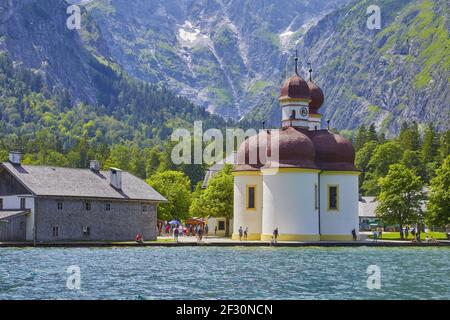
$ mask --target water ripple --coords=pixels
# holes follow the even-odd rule
[[[450,299],[450,250],[446,248],[250,248],[243,247],[231,248],[207,248],[186,247],[180,248],[41,248],[18,249],[0,248],[0,299],[213,299]],[[378,265],[381,270],[381,290],[368,290],[366,283],[368,275],[366,271],[369,265]],[[81,269],[81,290],[70,290],[65,286],[68,277],[67,268],[72,265],[78,265]]]

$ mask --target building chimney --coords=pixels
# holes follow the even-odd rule
[[[20,152],[15,152],[13,151],[9,153],[9,162],[15,165],[21,165],[22,155],[22,153]]]
[[[121,190],[122,188],[122,170],[115,168],[110,168],[110,185],[116,189]]]
[[[95,160],[91,160],[90,163],[90,170],[94,172],[99,172],[100,170],[100,165],[99,161]]]

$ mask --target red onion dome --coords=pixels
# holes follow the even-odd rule
[[[306,81],[302,77],[295,75],[286,80],[281,90],[281,93],[279,98],[280,100],[291,99],[298,99],[311,100],[311,96],[309,87]]]
[[[235,171],[257,171],[264,165],[261,163],[260,154],[260,150],[266,149],[267,141],[267,135],[266,131],[261,131],[259,134],[252,136],[247,139],[241,144],[239,148],[236,156],[236,160]],[[266,151],[261,151],[262,152]]]
[[[316,114],[318,113],[318,109],[323,105],[324,101],[324,95],[322,89],[315,84],[314,82],[308,80],[308,84],[311,96],[311,101],[309,104],[309,109],[311,114]]]
[[[265,168],[295,168],[318,169],[315,163],[315,151],[313,143],[307,135],[307,130],[290,127],[277,131],[279,135],[278,152],[279,158],[278,162],[272,160],[270,164],[265,165]],[[271,145],[271,155],[275,158],[277,145]],[[275,135],[275,132],[271,133]]]
[[[333,133],[327,130],[318,130],[316,131],[310,131],[309,134],[313,142],[316,151],[315,158],[316,163],[321,170],[340,171],[358,171],[354,165],[355,157],[355,151],[351,142],[341,135]]]

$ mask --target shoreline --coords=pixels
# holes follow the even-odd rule
[[[446,240],[439,241],[439,243],[413,243],[409,241],[389,240],[379,240],[376,242],[371,240],[353,241],[331,241],[309,242],[280,241],[274,244],[268,241],[235,241],[226,239],[222,240],[215,239],[211,241],[207,241],[198,243],[194,241],[171,242],[167,241],[151,241],[140,244],[133,242],[89,241],[90,242],[71,241],[49,242],[40,242],[33,246],[33,242],[0,242],[0,248],[30,248],[34,247],[45,248],[79,248],[90,247],[94,248],[103,247],[443,247],[450,247],[450,241]]]

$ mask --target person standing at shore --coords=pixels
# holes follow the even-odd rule
[[[197,233],[198,237],[197,236],[198,242],[201,242],[203,237],[203,232],[204,232],[202,228],[199,228]]]
[[[242,241],[243,233],[243,229],[241,225],[238,231],[239,235],[239,240]]]
[[[174,239],[178,244],[179,238],[179,229],[178,227],[174,229]]]
[[[168,224],[167,223],[165,229],[166,235],[169,235],[170,237],[170,225]]]
[[[357,239],[357,236],[356,231],[354,228],[352,231],[352,236],[354,241],[358,240]]]
[[[246,227],[244,231],[244,240],[247,241],[248,237],[248,227]]]
[[[273,232],[273,239],[274,243],[277,243],[277,239],[279,234],[278,228],[276,228]]]

